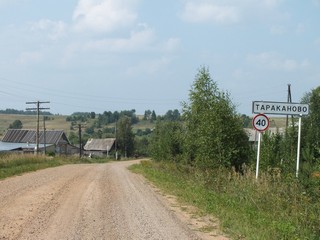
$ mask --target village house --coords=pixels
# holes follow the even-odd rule
[[[84,147],[85,153],[85,155],[90,156],[94,155],[95,156],[109,156],[110,151],[112,151],[115,145],[115,143],[116,139],[114,138],[96,139],[90,138],[87,142]]]
[[[8,151],[13,152],[21,152],[23,153],[36,151],[37,144],[39,148],[38,151],[43,152],[58,154],[72,155],[80,152],[78,147],[71,145],[64,131],[60,130],[53,130],[39,131],[39,140],[38,145],[36,140],[37,136],[36,130],[16,129],[9,129],[5,135],[0,143],[0,152]]]

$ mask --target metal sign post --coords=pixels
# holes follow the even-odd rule
[[[257,153],[256,170],[256,179],[258,179],[259,171],[260,154],[261,144],[261,138],[262,132],[263,132],[269,128],[270,122],[267,116],[263,114],[257,114],[253,119],[253,124],[254,128],[258,131],[258,146]]]
[[[261,144],[261,136],[262,134],[259,130],[258,132],[258,146],[257,153],[256,168],[256,179],[258,179],[259,171],[260,154]]]
[[[298,177],[299,173],[300,156],[301,140],[301,123],[302,125],[301,121],[302,117],[300,115],[299,120],[298,135],[298,139],[297,154],[296,172],[296,177]]]

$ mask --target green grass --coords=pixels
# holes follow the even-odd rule
[[[11,124],[16,120],[20,120],[23,125],[23,129],[36,129],[37,119],[36,115],[30,115],[8,114],[0,114],[0,137],[4,136],[10,124]],[[66,119],[67,116],[59,115],[47,116],[50,118],[45,122],[47,130],[63,130],[68,136],[71,131],[77,133],[77,130],[70,130],[71,122],[67,122]],[[155,124],[145,120],[141,120],[137,123],[132,126],[134,131],[137,131],[139,129],[145,130],[146,128],[150,128],[150,129],[154,128]],[[86,123],[87,126],[89,126],[97,119],[88,119]],[[44,128],[43,127],[43,116],[40,116],[40,129]],[[106,126],[110,127],[114,127],[115,123],[110,124]]]
[[[152,124],[149,120],[140,120],[138,123],[133,125],[133,128],[136,130],[140,129],[145,130],[146,128],[153,129],[155,127],[156,123],[156,122],[155,120]]]
[[[219,218],[222,230],[234,239],[261,239],[265,240],[292,239],[320,239],[320,205],[319,200],[315,200],[303,191],[295,178],[277,179],[273,176],[261,174],[259,181],[255,180],[254,173],[249,172],[244,176],[240,176],[233,172],[222,169],[214,171],[201,172],[191,168],[165,163],[157,163],[149,161],[144,162],[140,165],[133,165],[132,170],[145,176],[157,186],[164,190],[166,193],[176,195],[181,202],[190,204],[196,206],[202,213],[211,214]]]
[[[88,158],[68,157],[50,157],[42,155],[37,156],[30,154],[31,155],[25,154],[0,154],[0,179],[2,179],[13,176],[28,172],[34,171],[51,167],[62,166],[60,165],[70,164],[93,163],[105,163],[111,160],[104,158]]]

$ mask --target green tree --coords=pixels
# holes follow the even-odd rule
[[[183,114],[186,124],[186,136],[185,140],[187,152],[187,157],[189,162],[201,168],[213,168],[219,166],[235,166],[238,170],[243,163],[247,162],[249,158],[249,145],[248,138],[242,127],[242,124],[239,116],[235,110],[235,106],[233,105],[227,92],[220,91],[215,81],[213,81],[207,68],[201,67],[196,77],[189,94],[189,103],[183,103]]]
[[[70,132],[68,137],[69,141],[73,144],[78,144],[79,142],[79,138],[78,134],[77,134],[74,132]]]
[[[179,121],[180,119],[180,112],[176,109],[172,111],[173,110],[166,111],[168,112],[164,115],[163,119],[164,117],[164,120],[173,121]]]
[[[158,121],[156,126],[151,135],[150,146],[150,153],[153,159],[160,161],[160,160],[171,161],[177,161],[180,156],[182,156],[183,150],[183,145],[182,132],[183,130],[181,122],[163,121]]]
[[[157,116],[154,110],[153,109],[151,116],[151,122],[155,121],[157,118]]]
[[[311,92],[306,94],[302,100],[303,103],[308,103],[309,105],[310,112],[309,116],[303,118],[303,125],[302,129],[303,133],[302,135],[303,139],[302,146],[305,152],[306,151],[310,153],[308,155],[313,159],[305,159],[308,160],[313,160],[320,159],[320,87],[315,88]]]
[[[280,167],[281,163],[281,159],[283,159],[283,155],[282,157],[283,152],[281,148],[283,140],[283,138],[280,133],[273,134],[268,131],[266,131],[262,136],[263,147],[261,148],[260,159],[260,168],[265,169],[277,167]]]
[[[21,121],[20,120],[16,120],[11,124],[9,125],[9,129],[22,129],[23,127],[23,125]]]
[[[149,138],[145,136],[141,137],[136,137],[134,142],[135,148],[135,155],[140,156],[148,156],[149,154]]]
[[[151,112],[152,114],[151,110],[146,110],[144,114],[143,120],[150,120],[151,118]]]
[[[248,128],[252,127],[252,119],[248,116],[244,114],[243,115],[242,113],[241,118],[243,125],[244,128]]]
[[[313,173],[316,173],[320,171],[320,86],[306,93],[301,102],[309,104],[309,109],[310,111],[308,116],[302,118],[302,130],[301,161],[299,179],[302,184],[303,184],[305,191],[311,199],[315,202],[319,201],[320,194],[319,183],[320,183],[319,178],[312,177]]]
[[[89,134],[87,135],[92,135],[95,131],[94,130],[94,126],[89,126],[91,127],[86,127],[85,129],[85,133]]]
[[[132,126],[131,119],[126,116],[122,116],[117,123],[117,144],[118,148],[122,154],[126,157],[129,157],[133,155],[134,151],[134,135],[132,130]]]

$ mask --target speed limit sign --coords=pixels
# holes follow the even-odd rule
[[[266,115],[262,114],[260,114],[256,115],[253,119],[253,125],[256,130],[262,132],[268,129],[270,123],[268,117]]]

